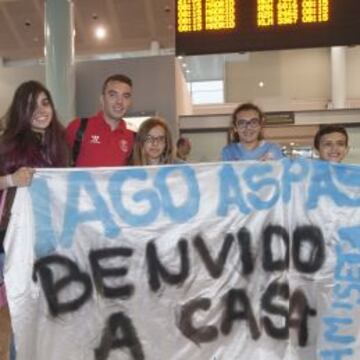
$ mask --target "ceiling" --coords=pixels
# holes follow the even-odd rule
[[[98,54],[141,51],[146,50],[157,50],[174,48],[175,0],[73,0],[75,20],[75,50],[76,56],[86,56]],[[0,0],[0,57],[6,61],[39,58],[43,57],[44,41],[44,0]],[[106,38],[100,41],[94,37],[94,28],[99,25],[105,26],[108,34]]]

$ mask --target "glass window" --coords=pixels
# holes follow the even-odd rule
[[[192,104],[217,104],[224,103],[224,85],[223,80],[216,80],[214,81],[200,81],[192,82],[188,83],[189,88],[192,98]]]

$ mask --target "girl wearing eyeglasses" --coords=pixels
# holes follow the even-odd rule
[[[232,129],[234,136],[234,142],[226,146],[222,150],[221,157],[224,161],[247,160],[257,160],[261,161],[281,159],[283,156],[282,152],[279,146],[263,139],[262,132],[265,118],[263,113],[258,106],[251,103],[244,103],[236,108],[232,116]]]
[[[173,143],[171,133],[167,124],[163,119],[156,117],[152,117],[142,123],[137,133],[133,150],[131,165],[154,165],[171,164],[177,162],[174,157]]]

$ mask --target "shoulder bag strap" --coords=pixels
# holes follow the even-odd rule
[[[72,149],[72,166],[74,166],[76,165],[76,161],[78,157],[80,150],[83,137],[85,131],[87,126],[88,120],[88,118],[81,118],[79,127],[77,130],[74,143]]]

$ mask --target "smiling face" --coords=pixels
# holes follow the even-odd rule
[[[131,105],[132,88],[128,84],[119,81],[111,80],[107,84],[101,97],[101,103],[104,114],[105,119],[109,124],[116,123],[126,114]]]
[[[237,112],[234,124],[234,131],[238,134],[240,142],[248,149],[253,149],[258,146],[263,123],[259,113],[255,110],[245,110]]]
[[[36,100],[36,107],[32,115],[31,122],[31,127],[34,132],[44,133],[50,124],[53,117],[53,109],[51,104],[47,96],[43,91],[38,96]]]
[[[149,164],[159,164],[161,160],[161,156],[163,155],[165,149],[166,143],[166,133],[164,128],[160,125],[156,125],[150,130],[144,140],[143,151],[146,158]]]
[[[325,134],[320,138],[318,151],[320,159],[330,161],[336,162],[340,162],[344,159],[348,152],[348,148],[346,136],[339,132],[333,132],[331,133]]]

